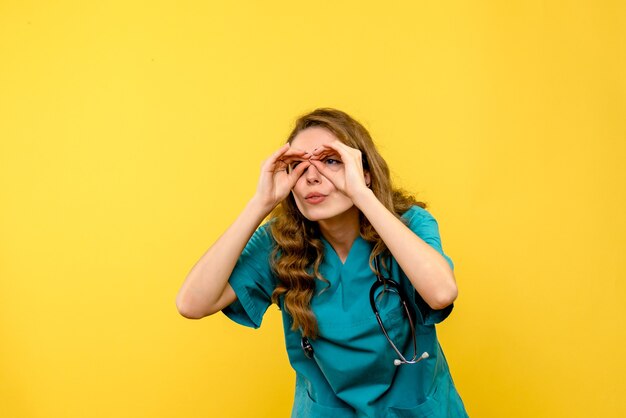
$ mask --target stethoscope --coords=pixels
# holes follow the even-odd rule
[[[414,364],[424,359],[430,357],[428,353],[424,352],[418,357],[416,333],[415,327],[410,310],[405,297],[398,283],[392,279],[381,275],[378,262],[378,255],[374,260],[377,279],[373,284],[371,288],[369,297],[372,310],[375,315],[382,332],[399,358],[394,360],[394,365],[397,366],[404,364]],[[377,307],[376,300],[376,292],[383,286],[382,292],[390,291],[398,295],[410,325],[414,356],[409,360],[406,359],[393,342],[389,336],[385,328]],[[314,350],[310,342],[307,337],[303,336],[301,340],[301,345],[305,355],[308,359],[313,359],[314,355]]]

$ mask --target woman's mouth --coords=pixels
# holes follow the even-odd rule
[[[318,193],[311,193],[307,195],[306,194],[305,200],[307,203],[314,204],[318,204],[324,201],[327,195],[323,195]]]

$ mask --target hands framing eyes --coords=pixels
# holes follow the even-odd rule
[[[352,199],[360,193],[367,189],[366,178],[369,184],[369,173],[364,173],[362,163],[362,155],[360,150],[349,147],[338,140],[336,140],[322,146],[310,153],[305,151],[292,148],[286,143],[263,162],[259,182],[257,188],[257,195],[263,205],[273,208],[288,195],[299,179],[312,164],[321,175],[327,179],[340,191]]]
[[[262,166],[256,194],[262,205],[267,206],[271,210],[288,195],[298,179],[306,170],[310,166],[310,162],[306,161],[300,164],[292,170],[288,172],[288,164],[292,161],[301,160],[305,160],[310,156],[307,152],[290,148],[289,144],[285,144],[264,161]]]
[[[341,192],[353,200],[359,193],[368,190],[370,174],[364,172],[362,161],[362,154],[360,150],[348,146],[338,140],[334,140],[318,149],[314,150],[311,157],[308,161]],[[338,155],[343,165],[343,170],[334,170],[323,162],[332,155]]]

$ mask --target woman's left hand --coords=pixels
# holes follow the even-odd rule
[[[362,154],[360,150],[348,146],[338,140],[335,140],[312,152],[312,156],[309,160],[323,176],[330,180],[337,189],[354,201],[359,196],[368,191],[369,173],[364,173],[362,162]],[[343,167],[339,170],[334,170],[324,162],[334,156],[338,155]]]

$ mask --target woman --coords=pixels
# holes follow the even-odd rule
[[[273,301],[282,311],[286,345],[291,365],[296,370],[296,388],[292,417],[463,417],[468,416],[451,378],[447,363],[436,337],[435,325],[450,315],[457,292],[452,261],[443,253],[436,221],[424,208],[424,204],[392,187],[388,167],[376,149],[367,130],[347,114],[334,109],[318,109],[299,118],[286,144],[264,162],[256,193],[240,215],[191,270],[177,297],[178,311],[187,318],[200,318],[222,311],[231,319],[246,326],[259,327],[264,313]],[[269,214],[269,221],[259,226]]]

